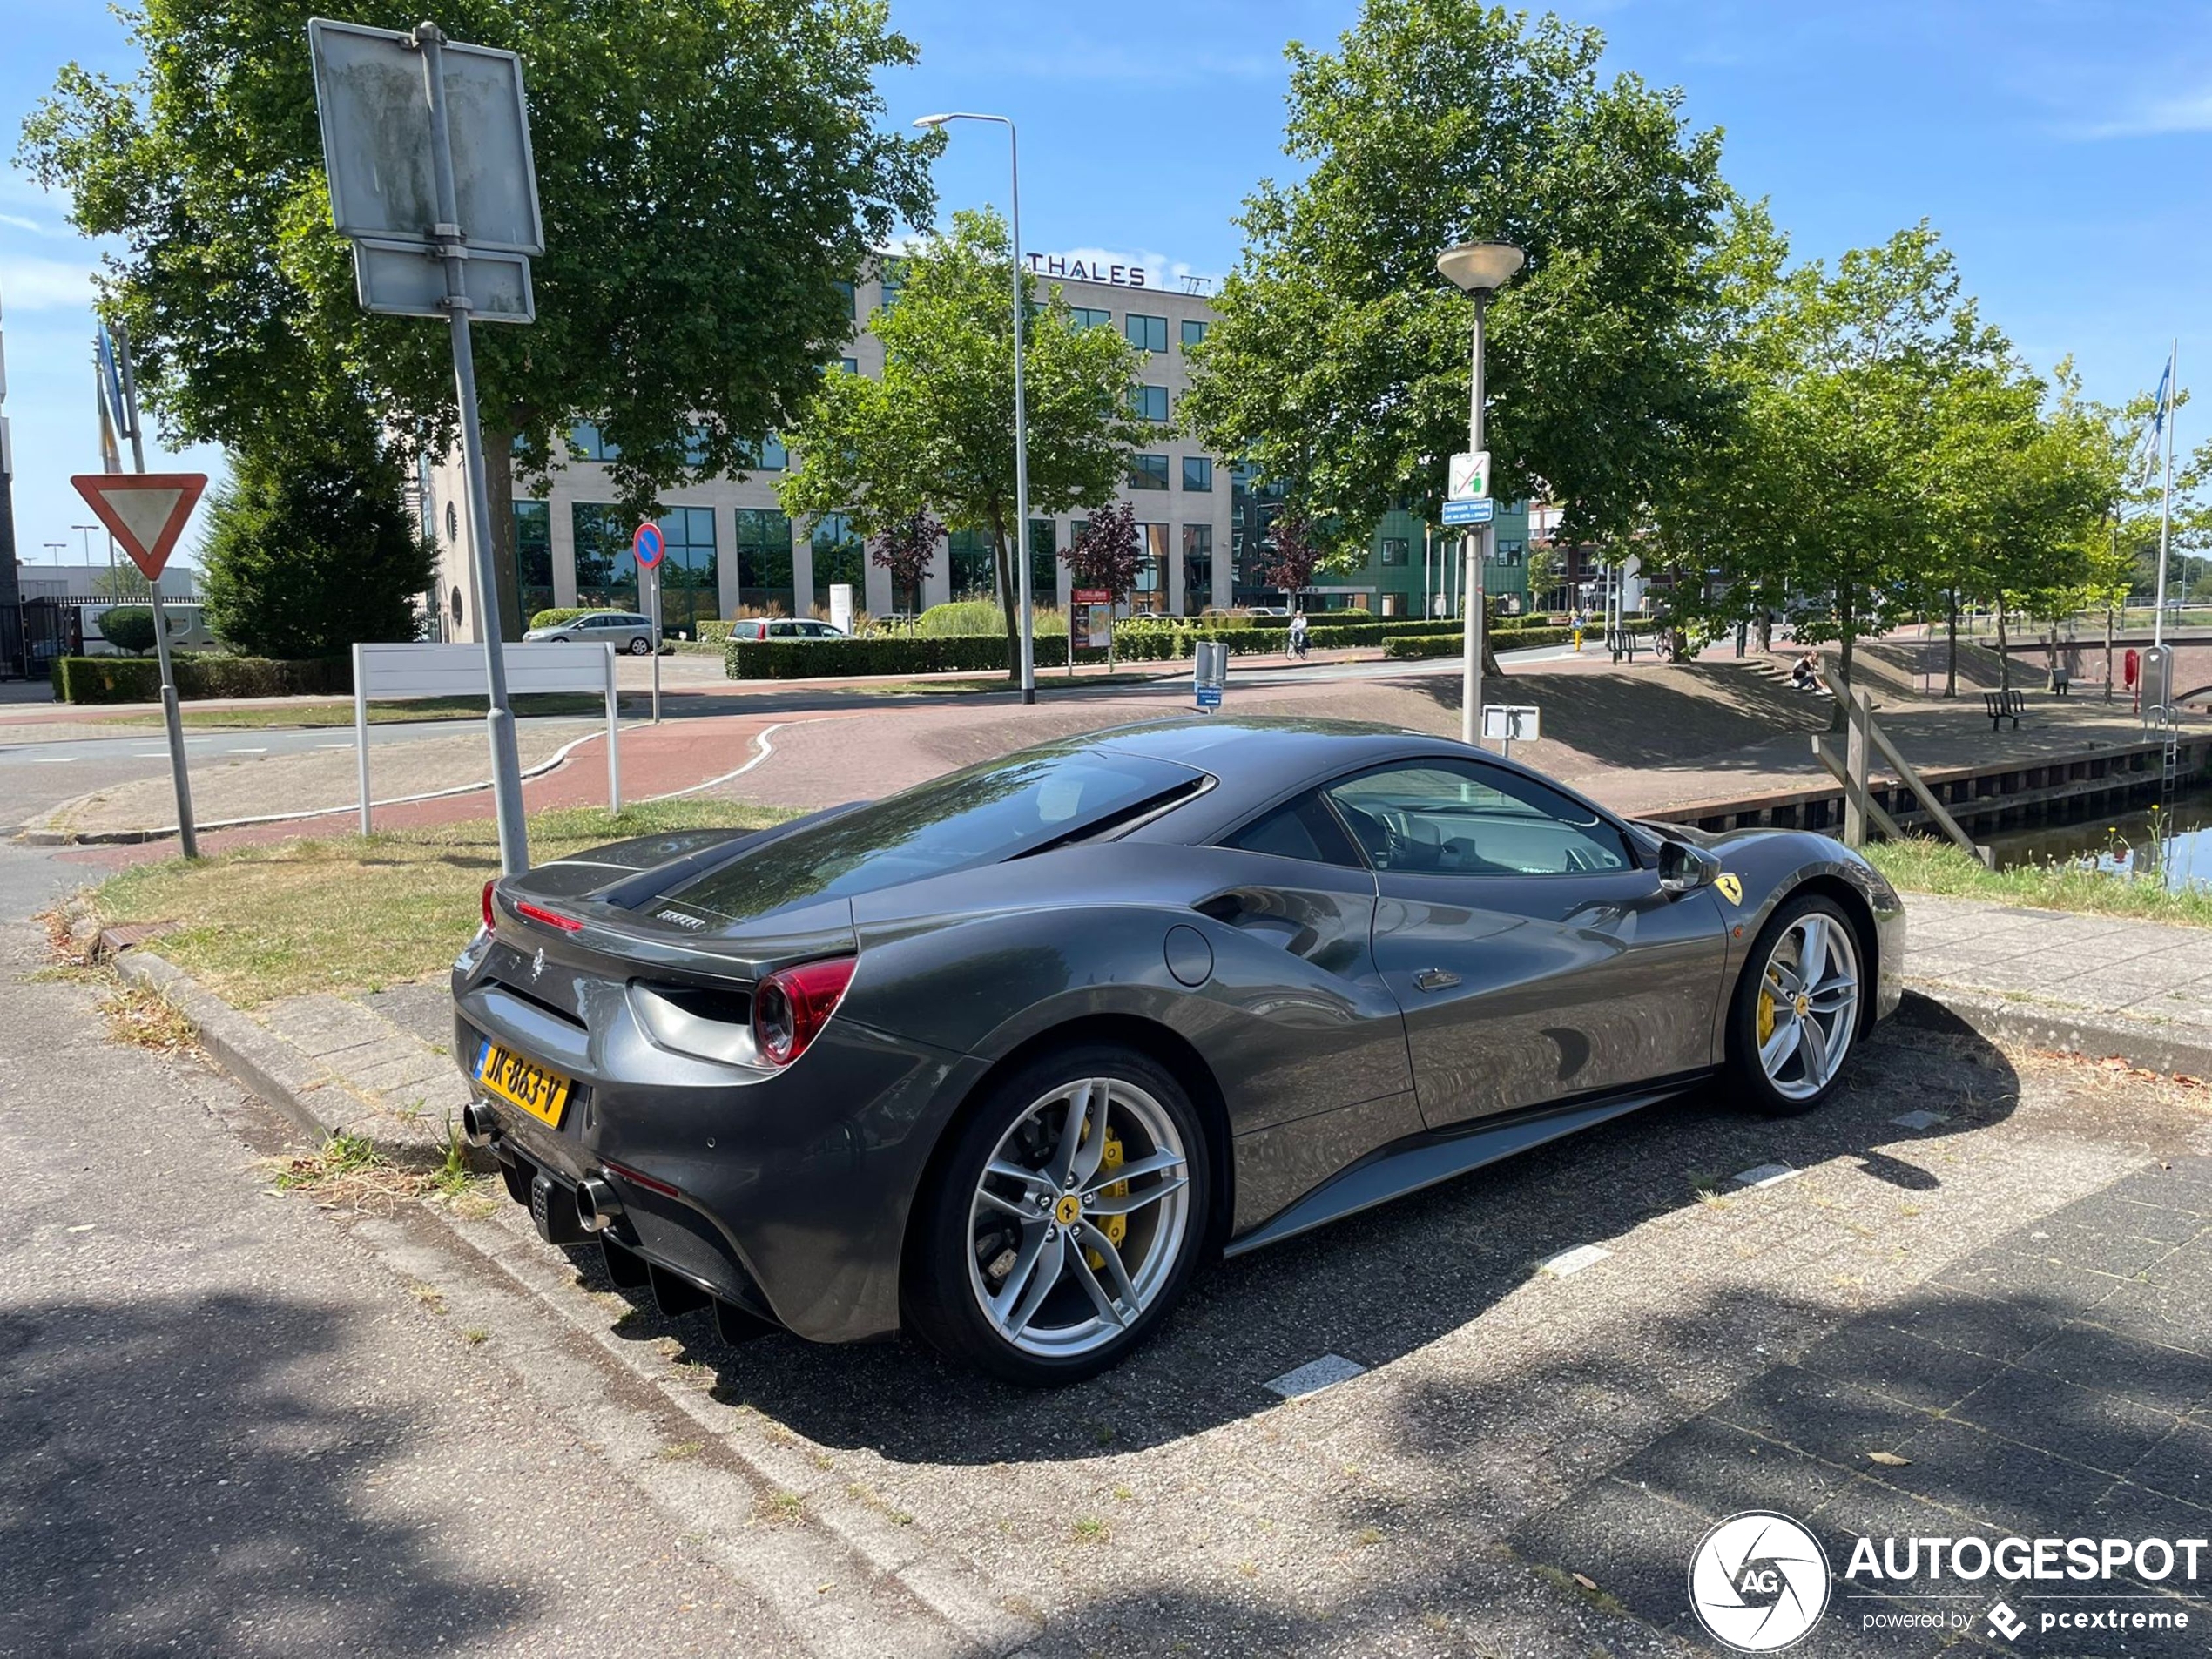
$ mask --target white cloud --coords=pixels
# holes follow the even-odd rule
[[[56,230],[30,219],[10,213],[0,213],[0,226],[6,226],[40,236],[51,236],[60,233]]]
[[[93,299],[92,272],[89,266],[43,258],[0,256],[0,308],[11,312],[89,307]]]
[[[2073,125],[2067,129],[2074,137],[2094,139],[2154,136],[2212,132],[2212,88],[2176,97],[2151,98],[2106,122]]]

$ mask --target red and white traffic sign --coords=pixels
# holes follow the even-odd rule
[[[71,481],[103,524],[111,531],[150,582],[160,577],[208,480],[204,474],[105,473],[74,475]]]

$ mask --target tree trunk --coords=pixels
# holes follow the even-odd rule
[[[2006,612],[2001,590],[1997,596],[1994,607],[1997,647],[2000,658],[2000,691],[2010,690],[2009,657],[2006,648]]]
[[[1958,629],[1959,611],[1956,589],[1952,588],[1948,594],[1947,616],[1947,656],[1946,698],[1955,698],[1957,694],[1958,659]]]
[[[1009,560],[1003,520],[995,516],[993,524],[996,570],[1008,646],[1009,681],[1018,688],[1022,676],[1020,657],[1020,624],[1018,617],[1018,588],[1015,568]]]
[[[490,548],[502,639],[518,641],[529,624],[529,618],[520,614],[522,609],[514,512],[513,447],[517,429],[510,423],[500,423],[491,417],[483,417],[480,423],[484,454]]]
[[[2114,684],[2113,668],[2114,620],[2114,606],[2108,603],[2106,608],[2104,700],[2109,703],[2113,698]]]
[[[1839,636],[1839,673],[1847,685],[1851,682],[1856,642],[1855,610],[1846,601],[1838,608]],[[1839,693],[1837,700],[1839,707],[1844,700],[1844,695]]]
[[[1757,648],[1761,654],[1770,653],[1772,649],[1772,634],[1773,618],[1770,610],[1762,608],[1757,622]]]

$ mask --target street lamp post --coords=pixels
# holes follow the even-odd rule
[[[1490,294],[1521,268],[1526,257],[1522,250],[1507,243],[1460,244],[1441,253],[1435,262],[1439,272],[1474,298],[1475,308],[1471,358],[1470,451],[1479,453],[1483,448],[1484,404],[1484,341],[1487,307]],[[1473,745],[1480,732],[1482,636],[1485,624],[1484,565],[1494,527],[1483,524],[1465,538],[1464,617],[1466,620],[1463,675],[1462,739]]]
[[[957,111],[927,115],[914,123],[918,128],[938,129],[953,121],[964,119],[1002,124],[1008,132],[1010,177],[1009,238],[1013,286],[1013,371],[1017,521],[1014,540],[1019,622],[1019,681],[1022,703],[1035,702],[1033,583],[1029,546],[1029,514],[1026,441],[1026,412],[1023,386],[1025,314],[1019,213],[1018,138],[1014,120],[1002,115]],[[1073,633],[1069,637],[1069,662],[1073,664]]]

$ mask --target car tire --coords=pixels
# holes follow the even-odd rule
[[[1120,1045],[1085,1045],[1042,1055],[996,1081],[958,1123],[917,1209],[905,1302],[907,1324],[941,1353],[1015,1385],[1043,1387],[1078,1383],[1110,1368],[1150,1336],[1184,1292],[1209,1235],[1211,1151],[1199,1115],[1178,1081],[1148,1055]],[[1085,1130],[1077,1148],[1079,1167],[1091,1150],[1091,1108],[1103,1085],[1108,1131],[1071,1194],[1056,1170],[1076,1090],[1087,1089]],[[1005,1167],[1028,1168],[1041,1151],[1034,1188],[993,1172]],[[1010,1219],[985,1197],[985,1188],[1023,1205],[1024,1216]],[[1129,1206],[1109,1244],[1103,1232],[1116,1219],[1091,1204]],[[1048,1266],[1057,1275],[1033,1312],[1026,1308]],[[1049,1215],[1026,1216],[1029,1201],[1060,1193]],[[1140,1170],[1135,1189],[1126,1179],[1114,1190],[1111,1169]],[[1015,1336],[1006,1328],[1028,1311],[1032,1321]],[[1153,1175],[1139,1167],[1178,1159]],[[985,1305],[995,1299],[1003,1310],[996,1319]],[[1063,1208],[1072,1197],[1081,1214]]]
[[[627,649],[629,654],[635,656],[643,656],[650,654],[652,649],[650,642],[643,637],[635,637],[629,643]]]
[[[1859,933],[1840,905],[1822,894],[1800,893],[1778,906],[1748,951],[1733,995],[1727,1025],[1727,1075],[1737,1098],[1764,1116],[1786,1116],[1807,1114],[1824,1103],[1840,1086],[1865,1023],[1865,971]],[[1818,937],[1824,960],[1809,987],[1797,972],[1811,937]]]

